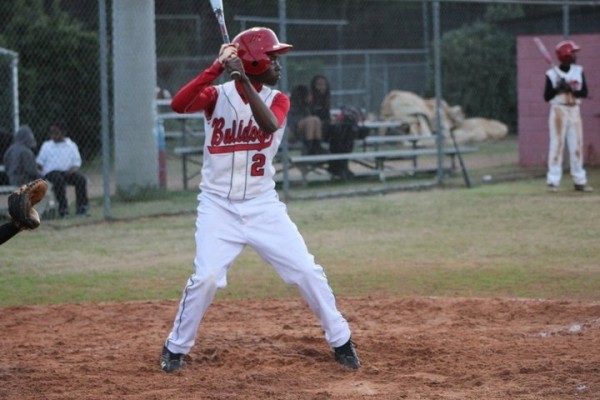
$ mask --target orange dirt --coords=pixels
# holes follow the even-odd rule
[[[364,298],[338,298],[338,305],[351,324],[363,365],[359,371],[348,370],[335,363],[315,317],[301,300],[217,301],[210,307],[199,333],[195,347],[187,357],[183,370],[168,375],[159,369],[158,358],[177,306],[175,299],[166,301],[9,307],[0,309],[0,325],[2,329],[0,368],[0,399],[140,399],[312,399],[378,399],[478,399],[599,399],[600,392],[600,304],[579,302],[505,299],[368,297]]]

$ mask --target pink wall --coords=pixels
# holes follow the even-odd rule
[[[519,36],[517,40],[517,74],[519,163],[525,167],[545,167],[547,162],[548,142],[548,121],[549,105],[543,99],[545,72],[549,67],[538,51],[532,36]],[[570,37],[581,49],[578,53],[577,63],[583,66],[589,93],[587,99],[583,99],[581,107],[584,135],[584,159],[586,165],[600,166],[600,34],[590,34],[586,35],[574,35]],[[562,40],[562,35],[540,35],[539,37],[557,62],[554,50],[555,45]]]

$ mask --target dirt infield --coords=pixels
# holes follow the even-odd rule
[[[351,323],[363,365],[359,371],[348,370],[334,363],[316,319],[302,300],[217,301],[209,309],[196,343],[183,370],[173,374],[163,373],[158,366],[158,357],[177,305],[175,299],[170,301],[14,307],[0,309],[0,325],[2,329],[0,368],[0,399],[287,399],[378,399],[600,399],[600,304],[564,301],[450,298],[338,298],[338,305]]]

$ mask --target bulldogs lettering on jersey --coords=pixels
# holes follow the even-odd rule
[[[266,134],[251,120],[246,127],[243,120],[238,123],[234,120],[230,128],[225,128],[225,118],[213,118],[212,127],[213,125],[213,131],[211,139],[211,143],[208,147],[209,153],[213,154],[255,150],[259,151],[269,147],[272,143],[273,139],[273,134]]]
[[[245,104],[236,89],[234,80],[216,87],[219,93],[213,114],[210,119],[205,118],[205,129],[206,135],[200,189],[233,200],[240,200],[252,198],[273,189],[275,185],[273,178],[275,171],[272,163],[282,139],[285,125],[271,134],[263,132],[254,119],[249,104]],[[278,91],[264,86],[258,94],[269,107]]]

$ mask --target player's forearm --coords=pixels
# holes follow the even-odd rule
[[[243,79],[241,83],[251,108],[254,118],[261,129],[267,133],[271,133],[276,131],[280,125],[275,115],[263,101],[252,84],[249,79]]]
[[[213,64],[199,74],[198,76],[188,83],[176,93],[171,102],[171,108],[178,113],[186,113],[199,111],[205,109],[208,104],[204,104],[208,102],[199,95],[204,89],[212,84],[221,74],[224,70],[223,66],[216,60]]]

